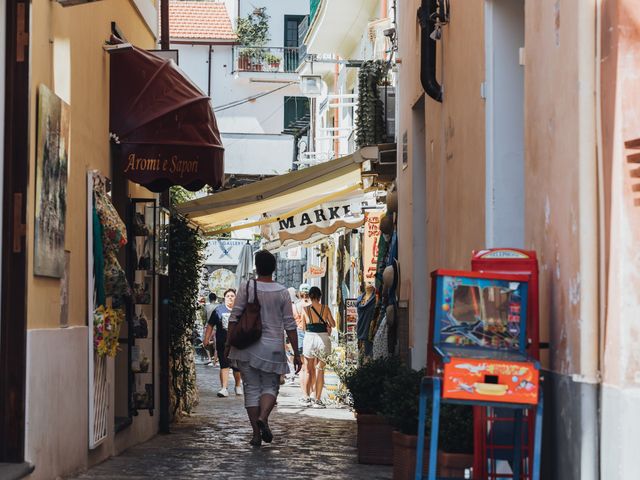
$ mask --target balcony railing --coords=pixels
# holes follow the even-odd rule
[[[234,71],[242,72],[294,73],[304,58],[299,47],[265,47],[233,46]]]

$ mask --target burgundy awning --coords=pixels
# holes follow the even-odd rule
[[[180,185],[192,191],[200,190],[205,184],[218,188],[222,183],[224,172],[223,154],[224,150],[210,100],[171,60],[164,59],[144,50],[124,44],[119,39],[112,39],[112,44],[122,44],[124,48],[110,49],[110,131],[118,167],[128,179],[142,185],[155,192],[162,191],[173,185]]]

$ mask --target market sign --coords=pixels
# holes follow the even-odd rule
[[[354,217],[351,203],[345,202],[346,203],[328,204],[322,205],[318,207],[278,221],[278,228],[279,232],[286,231],[294,231],[310,225],[327,226],[332,222],[336,220],[342,220],[349,217]],[[360,216],[359,211],[356,216]]]
[[[286,218],[280,218],[271,225],[269,238],[279,240],[282,245],[297,241],[304,241],[314,237],[320,237],[332,234],[340,228],[357,228],[364,223],[364,217],[360,209],[360,197],[357,201],[347,200],[339,202],[326,203]]]
[[[377,267],[378,251],[378,242],[380,235],[380,223],[383,213],[381,212],[368,212],[365,216],[364,241],[363,250],[364,282],[366,283],[375,281],[375,276]]]

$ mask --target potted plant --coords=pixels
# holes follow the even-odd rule
[[[357,420],[357,433],[358,463],[392,465],[392,443],[391,439],[392,429],[384,416],[377,414],[382,408],[382,390],[380,386],[389,379],[394,377],[401,370],[402,366],[399,358],[393,358],[372,360],[346,372],[342,381],[350,393]]]
[[[444,477],[464,478],[465,470],[473,466],[473,411],[471,406],[467,405],[443,404],[441,411],[438,460],[439,474]]]
[[[266,7],[258,8],[243,18],[239,18],[236,31],[238,42],[242,46],[246,47],[239,52],[238,65],[238,70],[261,71],[263,66],[263,48],[269,40],[269,16],[266,12]]]
[[[267,52],[264,56],[264,61],[269,65],[271,70],[274,71],[278,71],[280,66],[281,61],[281,57],[280,57],[269,52]]]
[[[238,70],[242,71],[246,71],[250,69],[250,62],[251,52],[247,49],[243,49],[239,52],[238,57]]]
[[[418,426],[419,392],[424,370],[416,371],[405,367],[393,378],[388,379],[383,386],[382,405],[382,412],[394,429],[392,436],[393,450],[394,480],[414,479],[415,475],[415,466]],[[441,404],[439,439],[438,470],[439,477],[453,476],[459,478],[464,475],[464,470],[473,464],[473,421],[471,407],[447,404]],[[428,465],[429,438],[427,438],[425,445],[423,474],[427,472]],[[431,408],[428,404],[425,428],[428,437],[431,425]]]
[[[415,478],[415,465],[418,423],[418,402],[420,383],[424,374],[424,370],[416,371],[406,367],[399,370],[396,376],[385,381],[382,387],[382,397],[381,412],[394,429],[392,434],[393,452],[393,480],[411,479]],[[427,418],[427,433],[430,426],[430,418]],[[427,462],[425,461],[424,474],[427,470]],[[425,453],[429,450],[427,446]]]

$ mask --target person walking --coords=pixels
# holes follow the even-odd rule
[[[310,285],[306,283],[301,283],[298,289],[298,301],[293,306],[294,317],[297,325],[298,342],[299,350],[302,359],[303,365],[300,375],[300,384],[303,395],[299,402],[307,406],[310,402],[310,398],[307,393],[307,379],[308,375],[306,373],[305,360],[303,354],[303,348],[305,333],[304,319],[302,314],[305,307],[310,305],[309,293]],[[311,390],[313,390],[313,385],[311,385]]]
[[[315,408],[324,408],[321,398],[324,385],[324,376],[325,360],[331,352],[331,342],[330,337],[331,329],[335,327],[335,322],[329,309],[321,303],[322,293],[318,287],[311,287],[309,291],[310,304],[302,309],[305,332],[303,348],[303,353],[306,370],[305,398],[308,398],[308,406]],[[312,385],[314,390],[313,394],[315,398],[311,397]]]
[[[292,305],[289,293],[285,287],[273,281],[272,277],[276,267],[276,259],[269,251],[261,250],[255,254],[256,281],[250,280],[240,285],[238,295],[229,320],[229,328],[232,333],[247,304],[257,297],[260,307],[260,315],[262,326],[262,333],[259,340],[246,348],[240,349],[227,345],[228,357],[232,365],[240,370],[245,388],[245,406],[253,433],[250,444],[257,447],[263,442],[270,443],[274,437],[269,425],[269,416],[276,403],[280,385],[280,376],[287,373],[288,368],[283,339],[284,330],[294,351],[293,363],[297,374],[300,371],[302,364],[298,350],[296,326],[293,316]]]
[[[204,320],[201,325],[204,326],[206,334],[206,327],[211,316],[211,315],[218,304],[217,303],[217,297],[215,293],[210,292],[208,296],[208,302],[204,306]],[[215,366],[217,363],[217,353],[214,342],[205,343],[203,337],[203,346],[208,355],[209,359],[205,364],[206,366],[211,367]]]
[[[234,289],[227,289],[223,294],[224,303],[217,306],[210,315],[205,333],[205,337],[204,342],[205,346],[210,345],[213,330],[215,329],[215,343],[218,354],[218,359],[220,366],[220,376],[221,388],[216,395],[219,397],[229,397],[228,387],[230,362],[224,352],[228,333],[228,328],[231,312],[235,302],[236,297],[236,293]],[[236,395],[243,395],[243,390],[240,372],[236,369],[232,367],[235,384],[235,391]]]

